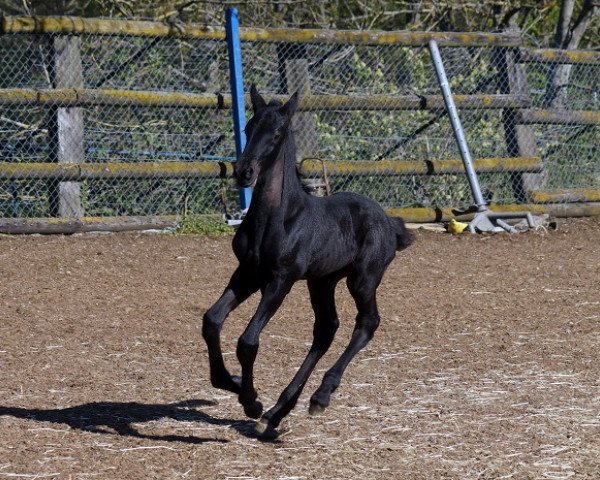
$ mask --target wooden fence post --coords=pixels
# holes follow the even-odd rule
[[[494,51],[499,72],[499,79],[500,93],[517,95],[529,99],[531,94],[524,65],[518,63],[518,51],[514,48],[499,48]],[[538,156],[534,131],[530,126],[519,124],[518,108],[505,108],[502,115],[502,119],[507,147],[507,153],[509,157],[518,156]],[[542,188],[546,182],[547,173],[543,170],[542,173],[513,173],[511,179],[515,198],[520,203],[528,202],[527,193]]]
[[[282,87],[285,88],[287,94],[292,94],[298,91],[301,98],[307,97],[311,94],[310,85],[310,75],[306,49],[306,45],[302,44],[283,44],[278,47],[278,54],[280,65],[280,73],[282,81]],[[316,156],[317,142],[317,136],[315,127],[311,112],[299,112],[294,115],[293,126],[296,133],[297,154],[298,158],[295,160],[300,161],[304,158],[311,158]]]
[[[50,108],[48,129],[49,141],[49,156],[51,162],[62,163],[81,163],[84,158],[84,144],[83,109],[79,107],[66,107],[54,106]],[[80,36],[51,36],[49,69],[52,88],[79,88],[83,86],[83,77],[80,50]],[[71,218],[79,218],[84,216],[84,209],[82,204],[80,182],[49,182],[49,208],[51,216]]]

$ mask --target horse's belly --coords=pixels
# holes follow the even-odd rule
[[[310,259],[306,273],[306,278],[316,278],[326,276],[345,269],[354,261],[354,249],[349,248],[345,249],[328,249],[325,244],[322,248],[314,252]]]

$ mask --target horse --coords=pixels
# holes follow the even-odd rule
[[[361,195],[345,192],[323,197],[312,196],[303,188],[296,166],[296,149],[291,120],[299,105],[299,93],[294,93],[285,104],[275,100],[267,103],[253,84],[250,93],[253,115],[245,127],[247,144],[234,166],[234,175],[240,188],[254,187],[250,206],[232,241],[232,247],[239,263],[222,295],[203,315],[202,334],[208,349],[211,383],[214,387],[236,393],[247,417],[260,420],[255,424],[255,435],[275,438],[278,434],[277,428],[282,420],[294,407],[312,371],[331,345],[339,323],[335,302],[335,287],[344,277],[358,312],[350,342],[335,364],[326,372],[320,386],[310,399],[309,415],[321,414],[329,405],[331,394],[338,388],[344,371],[352,359],[372,338],[380,322],[376,299],[376,291],[386,270],[398,251],[409,246],[413,240],[402,219],[387,216],[379,204]],[[289,385],[284,389],[275,405],[265,413],[254,386],[253,371],[261,332],[278,309],[293,286],[298,280],[306,280],[315,320],[311,347],[305,359]],[[242,302],[260,289],[261,295],[258,307],[238,341],[236,351],[241,368],[241,377],[230,374],[224,363],[220,341],[220,333],[227,316]]]

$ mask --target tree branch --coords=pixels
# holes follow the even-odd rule
[[[572,17],[575,4],[575,0],[562,0],[559,18],[557,24],[555,40],[555,47],[561,49],[565,47],[569,37],[570,27]]]
[[[591,19],[594,15],[597,6],[590,0],[585,0],[581,10],[573,26],[567,48],[570,49],[576,49],[579,45],[588,26]]]

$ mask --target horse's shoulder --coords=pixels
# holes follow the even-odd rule
[[[238,260],[242,261],[243,258],[247,257],[248,251],[253,249],[252,240],[253,242],[252,228],[248,224],[248,222],[242,222],[242,223],[237,230],[232,240],[232,249]]]

